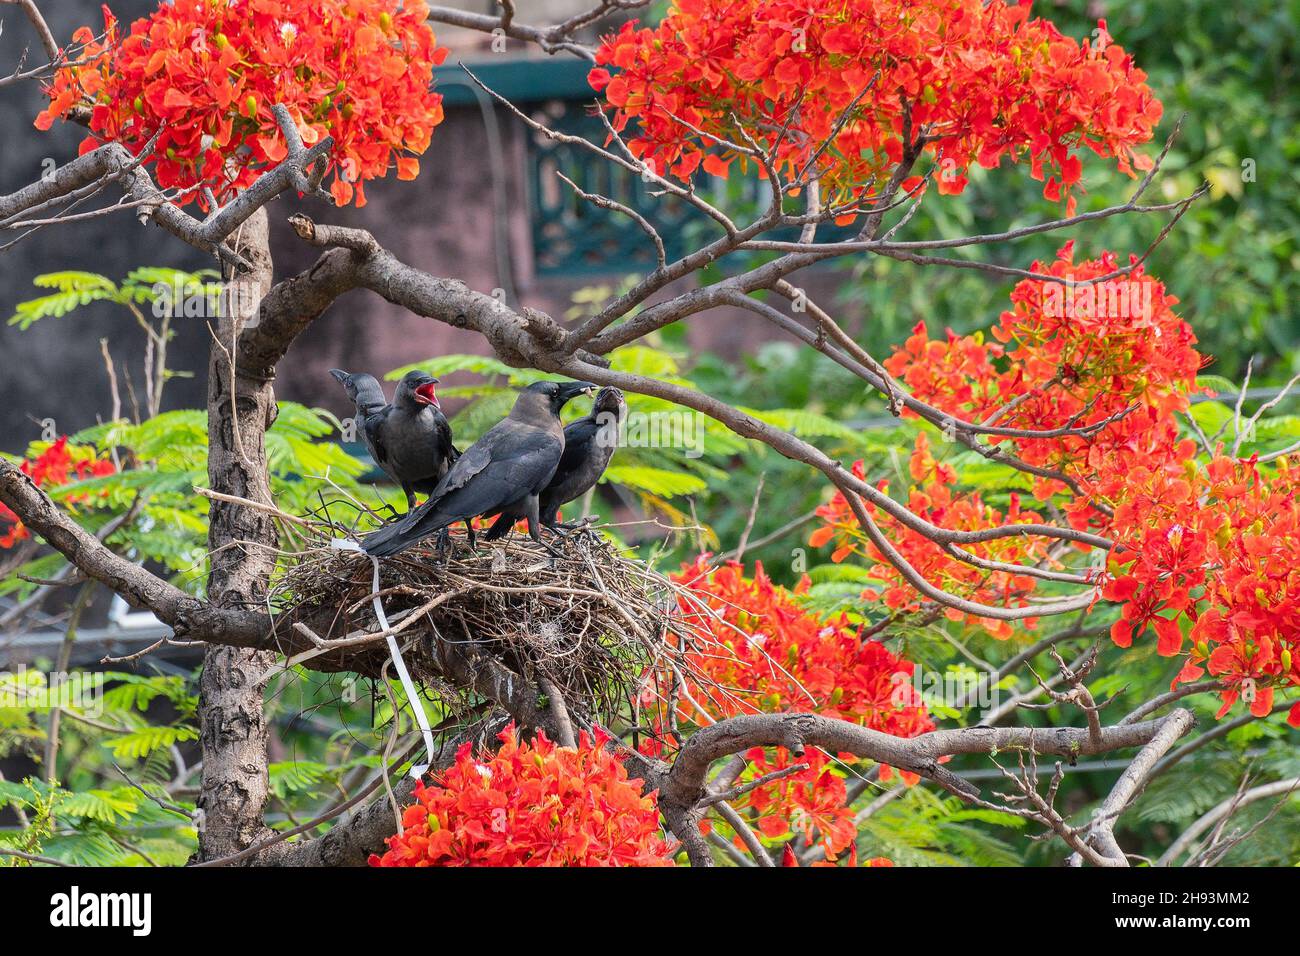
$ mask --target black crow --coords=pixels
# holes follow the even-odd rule
[[[418,370],[407,373],[399,383],[391,406],[385,402],[381,386],[375,378],[365,373],[351,375],[339,369],[331,369],[330,374],[341,383],[356,405],[358,414],[358,432],[376,464],[403,488],[409,510],[415,507],[415,492],[431,493],[459,454],[453,445],[451,429],[441,410],[435,391],[438,379]]]
[[[543,525],[552,528],[557,527],[557,512],[562,505],[580,498],[593,488],[609,464],[618,442],[620,425],[627,411],[622,391],[613,387],[604,387],[596,394],[591,414],[569,424],[564,430],[565,442],[564,451],[553,477],[539,497],[540,520]],[[503,511],[485,536],[488,541],[503,537],[524,514],[516,511]]]
[[[340,369],[331,369],[330,374],[344,387],[349,399],[355,403],[357,433],[374,461],[378,464],[380,456],[376,443],[382,418],[389,406],[380,384],[373,376],[363,373],[350,374]]]
[[[585,382],[544,382],[535,383],[522,390],[507,418],[497,424],[457,459],[428,500],[401,520],[366,536],[361,544],[369,555],[390,556],[455,522],[502,511],[518,511],[527,518],[530,536],[553,552],[554,548],[542,541],[539,530],[539,494],[551,480],[564,451],[564,432],[558,413],[573,396],[592,393],[596,386]]]

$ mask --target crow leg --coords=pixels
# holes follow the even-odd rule
[[[403,483],[401,487],[406,497],[407,503],[407,509],[408,513],[416,508],[416,499],[414,491],[410,485]]]
[[[477,540],[476,533],[473,527],[473,518],[466,518],[465,523],[467,534],[467,543],[471,551],[477,553]]]
[[[540,533],[541,525],[539,514],[539,498],[535,495],[530,495],[525,500],[525,513],[529,536],[536,542],[542,546],[555,557],[562,557],[561,553],[549,543],[544,541]]]

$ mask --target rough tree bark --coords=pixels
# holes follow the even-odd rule
[[[208,644],[200,678],[200,721],[203,770],[199,798],[199,859],[209,860],[238,853],[269,833],[262,816],[268,795],[267,727],[263,703],[265,679],[275,661],[275,652]],[[208,366],[208,476],[213,490],[270,504],[265,433],[277,414],[270,377],[238,367],[238,337],[258,309],[257,300],[271,288],[272,271],[266,209],[259,209],[233,237],[233,245],[254,267],[228,289],[221,315],[212,326],[213,339]],[[208,584],[209,600],[222,608],[257,607],[265,600],[278,534],[269,513],[215,499],[211,504],[208,544],[212,555]]]

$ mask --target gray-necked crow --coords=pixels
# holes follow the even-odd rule
[[[540,538],[539,495],[552,479],[564,451],[564,431],[558,414],[573,396],[592,393],[596,386],[585,382],[545,382],[535,383],[522,390],[510,414],[459,457],[426,502],[403,519],[366,536],[362,543],[366,553],[382,556],[392,555],[457,521],[504,511],[517,511],[527,517],[530,536],[551,551],[555,550]]]
[[[385,402],[381,386],[374,377],[364,373],[351,375],[339,369],[330,369],[331,375],[342,384],[357,408],[360,435],[376,464],[402,487],[407,499],[408,512],[415,507],[415,492],[431,493],[459,455],[454,446],[450,426],[440,407],[435,391],[438,379],[418,370],[407,373],[399,383],[392,405]]]
[[[559,507],[581,497],[594,487],[610,462],[618,442],[619,428],[626,413],[626,405],[622,391],[613,387],[604,387],[596,394],[591,414],[569,424],[564,430],[565,443],[563,454],[551,480],[539,496],[540,521],[545,527],[556,528]],[[516,511],[503,511],[485,536],[488,541],[504,536],[524,514]]]

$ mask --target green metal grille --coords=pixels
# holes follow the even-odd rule
[[[669,260],[679,257],[697,244],[702,231],[711,235],[715,227],[705,215],[674,196],[658,195],[653,185],[581,148],[529,132],[526,175],[530,226],[537,275],[627,274],[649,272],[656,264],[654,247],[637,224],[620,211],[601,208],[581,198],[555,174],[561,172],[585,191],[606,196],[640,213],[662,237]],[[588,63],[557,58],[542,60],[484,62],[468,65],[484,84],[553,129],[602,144],[606,138],[604,124],[591,111],[595,96],[586,81]],[[477,102],[460,65],[447,65],[437,71],[447,106],[469,106]],[[768,200],[767,185],[749,176],[722,209],[737,201],[760,209]],[[725,184],[701,172],[695,186],[702,195],[721,198]],[[853,228],[820,227],[819,243],[852,238]],[[797,228],[768,233],[768,238],[787,240],[797,239]]]

